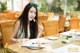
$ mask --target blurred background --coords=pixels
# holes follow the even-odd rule
[[[0,11],[4,10],[8,9],[6,10],[18,11],[22,11],[24,9],[25,5],[29,3],[29,2],[33,2],[37,4],[38,4],[38,10],[41,12],[48,12],[61,13],[65,11],[67,13],[73,13],[74,12],[75,13],[80,11],[80,0],[0,0]]]

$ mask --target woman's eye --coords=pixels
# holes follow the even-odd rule
[[[29,12],[32,13],[36,14],[36,12],[32,11]]]

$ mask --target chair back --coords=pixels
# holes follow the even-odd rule
[[[38,16],[44,16],[46,14],[43,12],[38,12]]]
[[[0,13],[0,20],[7,20],[7,14],[5,13]]]
[[[71,14],[71,16],[69,17],[74,18],[78,18],[78,15],[76,14]]]
[[[2,42],[4,46],[6,43],[11,44],[12,44],[11,39],[10,41],[11,35],[11,34],[13,27],[15,21],[8,21],[10,22],[5,22],[1,23],[0,27],[1,27],[2,38]]]
[[[78,29],[79,27],[79,19],[77,18],[71,18],[70,21],[70,27],[69,25],[70,29]]]
[[[58,22],[59,21],[53,21],[55,20],[51,21],[44,21],[43,24],[45,36],[47,36],[57,34],[59,33]]]
[[[43,21],[47,21],[48,17],[49,16],[38,16],[38,24],[42,25]]]
[[[60,15],[59,18],[59,32],[63,32],[64,31],[64,27],[66,19],[66,17],[64,15]]]
[[[2,12],[5,13],[6,13],[8,17],[6,18],[9,20],[15,20],[16,19],[15,16],[15,12],[14,12],[10,10],[6,10]]]
[[[15,11],[15,17],[18,18],[21,14],[23,12],[19,11]]]
[[[54,14],[54,12],[48,12],[48,18],[53,18]]]
[[[13,12],[9,12],[8,14],[7,12],[8,18],[6,19],[11,20],[15,20],[16,18],[15,17],[15,13]]]

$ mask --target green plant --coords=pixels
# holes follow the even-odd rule
[[[7,2],[0,2],[0,11],[6,10],[7,8]]]
[[[39,11],[44,12],[48,12],[48,5],[46,4],[46,0],[42,0],[37,2],[41,2],[41,6],[39,10]]]
[[[42,5],[42,8],[41,6],[40,11],[44,12],[48,11],[48,7],[46,5]]]

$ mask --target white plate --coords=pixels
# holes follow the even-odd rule
[[[41,43],[40,42],[40,47],[38,43],[30,42],[25,43],[27,44],[22,45],[22,47],[26,47],[32,49],[41,49],[45,47],[45,45]]]
[[[29,40],[21,45],[21,46],[30,48],[31,49],[40,49],[45,47],[45,44],[49,43],[51,41],[47,40],[46,40],[42,38],[38,39],[33,39]]]
[[[59,38],[57,37],[48,37],[49,40],[57,40]]]
[[[59,33],[62,35],[68,35],[72,32],[68,31],[66,32]]]
[[[38,44],[32,44],[30,45],[26,45],[27,48],[34,49],[41,49],[45,47],[45,45],[38,46]]]

